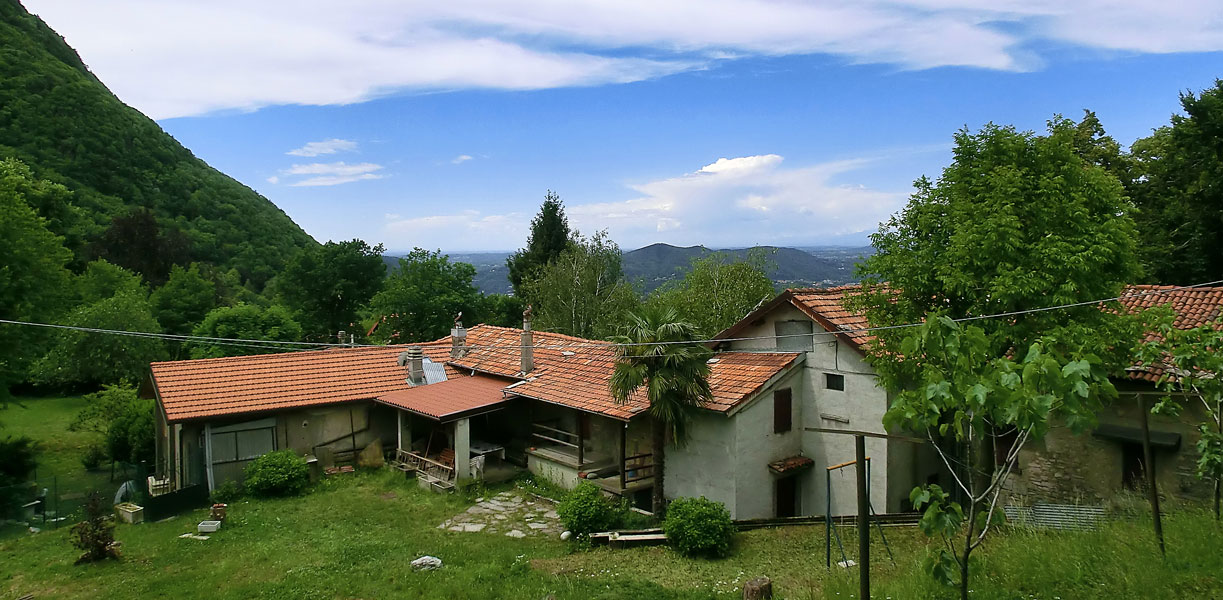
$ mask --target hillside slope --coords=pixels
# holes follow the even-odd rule
[[[112,220],[146,208],[156,217],[158,228],[179,231],[189,243],[185,259],[208,262],[223,268],[235,268],[257,289],[276,272],[294,249],[316,243],[280,209],[258,193],[207,165],[137,110],[123,104],[88,69],[70,46],[36,16],[31,15],[15,0],[0,0],[0,159],[16,158],[27,164],[37,176],[65,185],[72,191],[77,217],[56,233],[66,236],[79,264],[93,255]]]
[[[809,285],[848,283],[854,281],[853,266],[861,254],[869,253],[869,248],[848,249],[814,248],[808,251],[784,247],[761,246],[749,249],[733,249],[720,251],[738,258],[745,258],[753,251],[762,251],[768,267],[766,274],[780,287],[799,287]],[[663,244],[653,244],[624,254],[623,265],[626,278],[641,285],[648,292],[669,281],[682,278],[687,271],[692,260],[715,252],[702,246],[680,247]]]

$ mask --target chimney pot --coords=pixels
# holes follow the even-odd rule
[[[532,308],[528,304],[523,314],[523,328],[521,336],[521,358],[520,365],[523,376],[529,373],[534,369],[533,356],[533,334],[531,328]]]
[[[426,384],[423,366],[423,351],[421,347],[417,346],[411,346],[400,357],[400,362],[406,366],[408,370],[408,383],[413,386]]]
[[[466,343],[467,331],[463,326],[461,320],[462,313],[461,312],[455,317],[454,327],[451,331],[452,347],[450,354],[451,357],[456,359],[464,357],[467,353]]]

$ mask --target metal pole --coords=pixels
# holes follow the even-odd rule
[[[1158,495],[1152,451],[1150,441],[1148,409],[1140,396],[1138,402],[1143,435],[1144,467],[1152,512],[1155,533],[1161,554],[1166,556],[1165,544],[1162,529],[1161,514]]]
[[[870,522],[869,513],[869,499],[867,488],[865,437],[858,434],[855,438],[858,514],[860,593],[859,597],[863,600],[869,600],[870,596],[869,567],[870,560],[869,553],[870,538],[869,527]]]
[[[832,471],[826,470],[826,518],[825,523],[826,561],[826,565],[829,569],[831,565],[831,533],[832,529],[831,502],[831,475]]]

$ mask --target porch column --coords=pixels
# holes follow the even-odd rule
[[[455,471],[456,479],[470,478],[470,421],[468,417],[455,421],[454,426],[454,437]]]
[[[206,423],[204,430],[204,456],[206,471],[206,476],[208,488],[210,493],[216,489],[213,470],[212,444],[211,423]]]
[[[411,431],[412,415],[404,413],[406,411],[397,411],[397,448],[400,450],[406,450],[410,451],[412,444]]]

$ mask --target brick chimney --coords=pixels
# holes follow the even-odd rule
[[[424,385],[426,382],[423,364],[423,351],[421,347],[417,346],[412,346],[399,356],[399,360],[400,364],[407,367],[408,375],[408,382],[410,386]]]
[[[523,314],[523,328],[521,336],[521,360],[520,365],[523,376],[529,373],[534,369],[533,356],[533,336],[531,326],[532,309],[529,304]]]
[[[462,311],[455,318],[454,326],[451,331],[452,347],[450,353],[451,358],[457,359],[465,356],[468,351],[466,345],[467,330],[463,326],[461,321]]]

